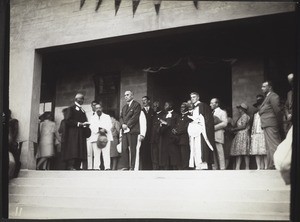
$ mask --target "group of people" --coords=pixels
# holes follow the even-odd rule
[[[253,106],[257,108],[257,112],[254,114],[253,119],[247,114],[248,106],[244,103],[236,107],[240,114],[240,116],[237,121],[235,126],[228,131],[236,133],[231,144],[230,155],[236,157],[236,169],[240,169],[241,159],[243,155],[245,162],[245,168],[249,170],[249,162],[250,156],[255,156],[257,169],[275,169],[274,160],[274,154],[278,146],[286,136],[286,135],[292,127],[292,105],[293,100],[292,98],[293,94],[292,89],[288,92],[287,99],[283,108],[280,102],[280,98],[273,90],[272,82],[266,80],[262,85],[262,91],[264,95],[257,95],[256,100],[257,101]],[[288,74],[288,80],[291,86],[293,86],[293,74]]]
[[[290,95],[287,100],[287,104],[284,116],[279,101],[279,96],[274,92],[271,81],[267,81],[262,84],[262,91],[264,95],[257,95],[257,104],[253,104],[258,110],[252,119],[248,113],[248,107],[244,102],[237,106],[240,115],[234,125],[232,119],[227,116],[227,111],[220,109],[220,99],[212,98],[209,105],[200,101],[200,95],[196,92],[190,93],[190,100],[181,104],[179,113],[175,113],[172,101],[166,101],[162,108],[157,100],[151,104],[149,96],[142,97],[142,105],[137,102],[132,91],[125,91],[124,96],[126,103],[122,108],[119,121],[111,114],[104,113],[102,103],[97,101],[91,103],[92,113],[88,117],[82,107],[84,96],[79,93],[75,96],[75,104],[63,110],[64,118],[61,122],[58,136],[55,130],[55,125],[50,114],[44,115],[44,119],[40,125],[40,137],[38,154],[37,169],[49,169],[49,157],[54,156],[54,147],[47,147],[57,136],[63,160],[66,164],[66,169],[71,170],[87,169],[94,170],[161,170],[218,169],[223,170],[228,168],[229,157],[235,157],[235,169],[239,170],[243,158],[245,162],[245,169],[249,169],[249,160],[251,155],[255,156],[257,169],[274,169],[273,154],[284,136],[281,131],[284,117],[290,125],[292,112]],[[42,139],[44,134],[52,135],[46,139]]]

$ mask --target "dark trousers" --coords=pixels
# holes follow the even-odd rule
[[[151,157],[153,170],[159,170],[159,150],[158,143],[151,143]]]
[[[151,150],[151,145],[148,139],[144,139],[142,142],[140,149],[140,169],[143,170],[152,170]]]
[[[67,169],[69,170],[74,169],[79,170],[80,168],[80,167],[82,160],[80,159],[75,158],[73,159],[67,160]]]
[[[138,134],[131,134],[127,133],[122,135],[122,151],[121,158],[126,160],[127,164],[124,164],[128,166],[129,167],[124,167],[132,170],[133,170],[135,166],[136,154],[136,148],[138,136]],[[130,152],[129,150],[130,148]]]
[[[181,162],[181,166],[180,169],[183,170],[188,170],[189,168],[190,151],[190,149],[189,145],[180,145]]]

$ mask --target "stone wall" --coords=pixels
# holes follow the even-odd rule
[[[257,57],[253,58],[238,58],[232,66],[232,101],[233,119],[236,120],[238,116],[238,112],[237,111],[236,106],[242,103],[246,103],[248,107],[248,112],[251,116],[256,109],[252,106],[256,101],[256,94],[262,94],[261,87],[262,83],[264,79],[264,63],[263,58]]]

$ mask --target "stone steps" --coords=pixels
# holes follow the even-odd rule
[[[285,186],[278,171],[271,171],[149,171],[145,172],[123,171],[110,172],[104,171],[29,171],[21,170],[19,177],[10,181],[9,190],[9,218],[36,219],[97,218],[169,218],[210,219],[229,219],[284,220],[288,221],[289,217],[290,197],[290,186]]]

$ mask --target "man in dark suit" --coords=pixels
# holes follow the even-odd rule
[[[159,170],[159,143],[160,139],[159,134],[160,123],[160,119],[163,117],[164,113],[161,109],[158,101],[154,101],[156,102],[153,102],[153,109],[154,113],[151,132],[151,137],[150,141],[151,145],[151,154],[152,166],[153,170]]]
[[[87,155],[86,138],[89,137],[91,132],[89,128],[89,123],[87,122],[87,118],[85,112],[81,106],[84,101],[84,96],[79,93],[75,97],[75,104],[67,109],[65,121],[66,125],[65,148],[63,151],[63,159],[66,161],[68,170],[79,170],[81,163],[87,161]]]
[[[181,165],[179,169],[182,170],[188,170],[189,168],[190,150],[189,141],[189,137],[187,129],[189,124],[192,120],[187,116],[189,115],[188,108],[188,104],[184,102],[184,103],[181,104],[180,112],[181,110],[181,116],[178,120],[176,127],[173,131],[174,134],[178,136],[178,143],[180,147],[181,161]]]
[[[280,99],[278,95],[273,91],[273,87],[271,81],[265,81],[262,85],[262,91],[265,95],[265,98],[263,102],[260,107],[259,112],[261,119],[261,127],[263,128],[265,137],[267,153],[268,169],[274,169],[273,155],[281,141],[281,137],[280,133],[282,129],[282,114],[280,106]]]
[[[125,100],[127,104],[123,106],[120,117],[120,121],[122,128],[122,151],[120,159],[118,165],[118,169],[126,170],[124,169],[134,170],[135,165],[136,153],[136,148],[138,136],[140,132],[139,120],[141,109],[141,105],[137,101],[133,100],[133,91],[126,91],[124,95],[125,96]]]
[[[172,132],[175,127],[177,124],[179,117],[179,116],[173,109],[173,103],[169,101],[168,100],[165,104],[164,108],[165,112],[163,116],[160,120],[160,127],[159,131],[160,135],[159,148],[159,165],[161,169],[168,170],[175,170],[179,169],[181,164],[180,159],[180,152],[176,137],[173,132]]]
[[[146,128],[147,128],[145,137],[141,144],[140,153],[140,169],[145,170],[152,170],[151,150],[151,146],[150,141],[151,141],[152,123],[154,115],[155,114],[153,109],[150,106],[150,100],[148,96],[144,96],[143,98],[142,96],[142,104],[143,106],[142,111],[145,115],[146,119]]]

